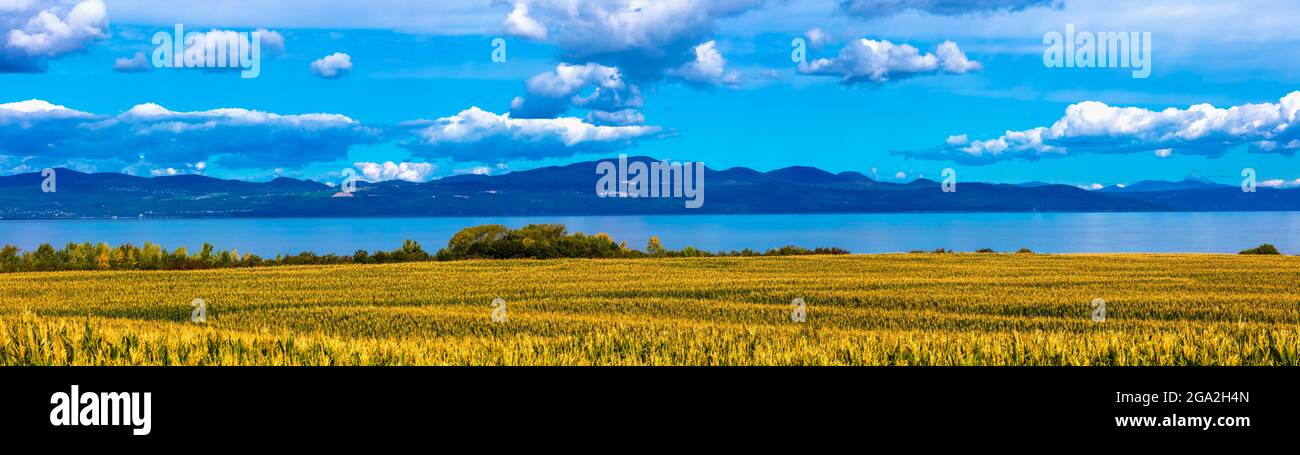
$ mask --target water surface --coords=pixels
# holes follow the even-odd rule
[[[841,247],[856,253],[897,252],[943,248],[966,252],[988,247],[1004,252],[1024,247],[1041,252],[1234,252],[1263,243],[1273,243],[1285,253],[1300,254],[1300,212],[1203,212],[1195,213],[1026,213],[639,216],[561,217],[427,218],[221,219],[124,220],[0,220],[0,241],[29,251],[44,242],[59,246],[69,242],[158,243],[169,249],[182,245],[193,251],[206,241],[222,248],[268,256],[301,252],[352,254],[356,249],[389,250],[399,247],[403,239],[419,240],[429,252],[446,245],[447,240],[462,227],[493,223],[516,227],[531,223],[562,223],[572,231],[591,233],[604,232],[641,250],[651,235],[659,236],[666,247],[675,249],[690,246],[708,250],[766,249],[786,245]]]

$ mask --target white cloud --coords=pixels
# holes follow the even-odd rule
[[[594,110],[589,112],[586,118],[588,122],[600,125],[631,125],[644,124],[645,118],[641,112],[631,109],[625,109],[613,112]]]
[[[814,49],[819,49],[825,46],[830,40],[830,36],[825,31],[818,27],[814,27],[806,31],[805,34],[809,45]]]
[[[900,180],[906,179],[907,176],[905,172],[901,171],[898,171],[894,176],[895,179]]]
[[[482,166],[478,166],[474,167],[454,170],[452,174],[463,175],[467,174],[476,175],[490,175],[491,171],[490,167]]]
[[[936,47],[935,55],[942,66],[944,71],[953,74],[964,74],[968,72],[978,71],[982,68],[980,64],[969,60],[965,54],[960,49],[957,44],[951,41],[945,41]]]
[[[282,54],[285,50],[285,38],[278,32],[262,28],[254,31],[259,33],[259,38],[262,49],[274,54]]]
[[[102,0],[85,0],[77,3],[68,10],[66,3],[46,0],[13,1],[9,0],[0,7],[0,73],[13,72],[45,72],[46,60],[84,50],[88,44],[109,37],[107,9]]]
[[[376,143],[383,137],[380,131],[363,126],[346,116],[320,113],[287,115],[235,108],[188,112],[175,112],[153,103],[140,104],[117,116],[94,114],[71,109],[41,100],[31,100],[0,105],[0,155],[35,156],[41,165],[57,165],[71,160],[104,161],[126,164],[141,162],[160,168],[183,168],[188,163],[216,163],[227,168],[268,168],[274,166],[300,166],[306,163],[330,161],[344,158],[350,145]]]
[[[136,52],[132,58],[121,57],[116,59],[112,67],[113,71],[130,73],[135,72],[146,72],[153,69],[152,64],[143,52]]]
[[[836,58],[830,59],[823,58],[799,64],[799,73],[839,77],[844,84],[852,84],[864,82],[880,84],[917,75],[946,73],[961,74],[980,70],[980,64],[969,60],[954,42],[946,41],[939,45],[934,53],[922,53],[915,47],[905,44],[896,44],[886,40],[874,40],[863,38],[847,43]]]
[[[1168,68],[1178,64],[1193,69],[1209,66],[1255,72],[1259,67],[1294,70],[1292,59],[1270,58],[1294,49],[1295,24],[1300,21],[1300,2],[1269,0],[1236,0],[1228,2],[1176,0],[1147,0],[1136,2],[1097,0],[1046,1],[1022,0],[864,0],[851,3],[884,4],[889,15],[867,20],[835,10],[841,0],[773,0],[740,14],[714,16],[707,28],[725,33],[798,35],[813,27],[856,34],[935,42],[950,39],[962,44],[964,50],[986,56],[995,52],[1042,54],[1041,45],[1016,45],[1073,22],[1080,31],[1151,31],[1160,44],[1158,60]],[[357,0],[275,0],[275,8],[268,8],[266,0],[221,0],[219,9],[206,2],[171,2],[159,9],[157,0],[113,0],[111,13],[115,22],[166,27],[176,23],[203,23],[245,28],[384,29],[446,35],[497,36],[516,3],[512,0],[411,1],[407,0],[367,0],[365,8],[357,8]],[[604,10],[620,10],[644,3],[688,3],[679,0],[641,1],[597,1],[551,0],[557,9],[576,4],[590,10],[589,4],[606,4]],[[562,23],[577,26],[602,19],[597,13],[574,7],[572,14],[588,17]],[[527,17],[537,18],[537,25],[554,33],[560,23],[541,19],[547,13],[530,8]],[[1014,6],[1063,2],[1060,8],[1014,8]],[[673,54],[713,38],[706,35],[673,50]],[[642,27],[629,34],[657,34],[657,27]],[[600,40],[603,30],[592,27],[587,36]],[[726,0],[701,0],[693,3],[739,3]],[[691,13],[682,13],[683,21],[699,22]],[[677,66],[689,60],[688,56],[662,69]],[[592,59],[572,59],[569,63],[586,63]],[[651,11],[667,7],[650,4]],[[1242,48],[1256,51],[1243,55]]]
[[[24,101],[0,104],[0,126],[12,121],[17,122],[28,122],[59,118],[80,118],[91,117],[92,114],[67,108],[61,105],[56,105],[43,100],[34,99]]]
[[[514,6],[511,12],[507,17],[504,24],[506,31],[512,35],[537,40],[544,40],[547,36],[547,31],[542,25],[528,15],[528,4],[524,2],[518,2]]]
[[[662,130],[657,126],[610,126],[589,124],[578,118],[566,117],[547,119],[516,119],[507,114],[500,115],[472,107],[455,115],[437,120],[411,123],[415,140],[401,144],[417,155],[435,158],[449,157],[457,161],[496,162],[517,159],[535,160],[550,157],[567,157],[575,154],[608,152],[630,147],[640,140],[652,137]]]
[[[740,72],[725,70],[726,61],[717,49],[715,41],[709,41],[694,47],[695,60],[678,67],[667,70],[666,75],[676,77],[689,84],[706,87],[722,85],[729,86],[736,86],[740,84]]]
[[[559,50],[561,60],[569,62],[592,62],[619,68],[634,82],[654,81],[663,78],[667,69],[680,67],[697,60],[696,47],[709,41],[714,34],[719,20],[737,16],[762,7],[766,0],[666,0],[662,1],[590,0],[578,4],[571,0],[515,0],[513,9],[504,24],[506,31],[518,36],[552,42]]]
[[[1169,108],[1157,111],[1134,107],[1115,107],[1094,101],[1080,102],[1067,107],[1065,115],[1050,126],[1018,131],[1009,131],[994,139],[973,141],[965,145],[950,144],[936,149],[898,152],[915,158],[949,160],[971,164],[989,164],[1000,160],[1017,159],[1033,160],[1046,156],[1060,156],[1072,153],[1115,153],[1154,152],[1162,158],[1174,153],[1212,156],[1220,156],[1232,148],[1244,146],[1253,152],[1292,155],[1300,150],[1300,90],[1284,96],[1276,103],[1246,104],[1219,109],[1209,104],[1196,104],[1185,109]]]
[[[353,67],[350,56],[344,53],[335,53],[314,61],[310,65],[311,71],[318,76],[327,79],[333,79],[341,77],[349,73]]]
[[[934,15],[955,15],[1017,11],[1028,8],[1046,6],[1060,6],[1061,0],[839,0],[837,7],[839,11],[851,16],[863,18],[876,18],[911,11],[922,12]]]
[[[436,168],[432,163],[422,162],[406,162],[396,163],[389,161],[383,163],[369,162],[359,162],[354,164],[366,181],[375,182],[394,180],[400,180],[414,182],[423,182],[429,180]]]
[[[1257,186],[1273,188],[1295,188],[1300,187],[1300,178],[1288,181],[1283,179],[1272,179],[1259,182]]]
[[[513,99],[510,113],[517,118],[549,118],[561,115],[571,107],[607,111],[642,107],[643,99],[639,88],[624,81],[622,74],[617,68],[591,63],[580,65],[572,65],[560,63],[554,71],[541,73],[530,78],[526,83],[527,95]]]

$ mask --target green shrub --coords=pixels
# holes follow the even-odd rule
[[[1274,245],[1270,244],[1263,244],[1254,248],[1253,248],[1240,251],[1239,254],[1248,254],[1271,255],[1277,255],[1281,254]]]

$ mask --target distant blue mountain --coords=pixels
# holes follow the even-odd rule
[[[1200,180],[1187,179],[1177,182],[1173,182],[1146,180],[1122,187],[1118,186],[1110,186],[1099,191],[1112,192],[1144,192],[1209,189],[1238,188],[1233,186],[1220,184]]]
[[[741,167],[720,170],[706,169],[704,206],[695,210],[685,208],[683,199],[599,197],[596,192],[596,161],[520,171],[497,176],[461,175],[420,183],[397,181],[361,183],[351,197],[339,197],[338,189],[316,182],[281,177],[268,182],[251,182],[192,175],[145,178],[115,173],[83,173],[67,169],[57,170],[57,192],[44,194],[40,189],[42,177],[37,173],[0,177],[0,217],[8,219],[142,217],[149,218],[256,217],[496,216],[565,215],[941,212],[1114,211],[1265,211],[1300,210],[1300,190],[1258,188],[1256,193],[1243,193],[1238,187],[1201,182],[1142,182],[1123,188],[1087,191],[1071,186],[1037,182],[1018,184],[959,183],[957,192],[945,193],[938,182],[922,179],[907,183],[880,182],[857,172],[830,173],[816,168],[798,166],[763,172]],[[652,162],[650,157],[634,157],[631,162]]]

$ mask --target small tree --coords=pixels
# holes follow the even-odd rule
[[[111,257],[110,259],[111,250],[106,243],[100,243],[96,248],[95,267],[102,270],[111,268]]]
[[[661,244],[660,239],[656,236],[650,236],[646,250],[647,254],[654,256],[660,256],[665,254],[666,252],[665,248]]]
[[[202,244],[201,249],[199,256],[199,260],[203,263],[205,267],[212,265],[215,259],[214,254],[214,248],[212,244],[206,242]]]

